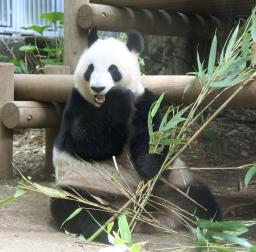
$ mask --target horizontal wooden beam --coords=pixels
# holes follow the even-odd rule
[[[6,127],[10,129],[19,128],[50,128],[55,126],[59,123],[61,116],[57,111],[53,104],[47,103],[42,103],[30,101],[17,101],[13,102],[9,102],[5,104],[2,110],[1,117],[2,122]]]
[[[165,99],[168,104],[172,102],[178,104],[183,104],[187,105],[190,104],[196,100],[201,90],[201,84],[192,76],[179,76],[175,75],[173,76],[142,76],[142,82],[144,86],[150,90],[155,94],[159,96],[164,92],[165,94]],[[229,105],[229,107],[236,108],[256,108],[256,81],[253,81],[252,83],[240,91],[240,93],[233,99]],[[211,106],[218,107],[224,103],[238,87],[238,85],[227,90],[220,95]],[[205,104],[211,102],[213,98],[217,96],[223,89],[216,89],[212,94],[205,99]]]
[[[127,7],[155,9],[160,9],[169,10],[174,12],[196,13],[205,15],[209,14],[210,15],[233,16],[246,16],[250,14],[252,9],[255,5],[255,0],[220,0],[168,0],[109,0],[90,0],[90,2],[99,4],[103,4],[117,6]]]
[[[74,81],[72,75],[14,75],[14,84],[15,100],[27,100],[49,102],[66,102],[69,94],[73,86]],[[200,92],[200,85],[193,76],[165,75],[152,76],[151,75],[141,76],[143,85],[157,95],[159,95],[164,92],[167,102],[174,102],[178,104],[189,104],[195,100]],[[247,108],[256,108],[256,80],[252,84],[242,90],[230,104],[230,107]],[[227,99],[230,95],[237,87],[233,87],[224,93],[217,101],[214,105],[217,106]],[[218,90],[212,95],[218,95],[219,90]],[[213,96],[208,97],[208,101],[211,100]],[[197,82],[192,86],[190,84],[194,82]],[[184,94],[184,89],[187,92]]]
[[[57,75],[51,74],[51,75],[19,74],[15,74],[14,77],[15,88],[14,91],[15,100],[21,100],[26,101],[30,100],[35,101],[42,101],[49,102],[47,101],[56,102],[66,102],[68,96],[73,85],[74,81],[72,75]]]
[[[223,24],[221,24],[221,20],[215,17],[204,17],[197,15],[193,15],[189,16],[181,13],[172,13],[162,10],[149,10],[139,9],[123,8],[104,5],[96,4],[85,4],[80,7],[77,16],[77,22],[80,27],[84,29],[88,29],[95,26],[100,30],[110,31],[125,32],[134,29],[147,34],[149,34],[183,36],[201,36],[208,37],[216,31],[223,30]]]

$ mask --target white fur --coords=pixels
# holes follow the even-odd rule
[[[119,156],[116,159],[118,170],[117,170],[112,159],[93,163],[84,161],[75,157],[64,151],[58,151],[54,146],[53,155],[53,162],[55,169],[56,180],[57,184],[61,185],[65,185],[77,188],[83,189],[98,196],[106,195],[122,195],[120,184],[121,186],[132,191],[135,191],[140,180],[139,175],[135,172],[130,160],[128,153],[125,151]],[[119,182],[119,185],[110,180],[114,180]]]
[[[131,90],[135,95],[139,95],[144,92],[144,88],[141,83],[140,72],[138,60],[138,54],[132,51],[130,51],[124,43],[116,39],[112,38],[108,38],[104,39],[99,39],[89,48],[85,50],[80,59],[77,66],[74,74],[75,80],[75,86],[86,99],[92,103],[94,103],[94,94],[90,87],[92,86],[101,87],[105,87],[101,94],[106,94],[113,86],[118,85],[125,87]],[[122,78],[119,82],[115,83],[112,79],[111,75],[108,71],[109,66],[113,64],[117,66],[122,76]],[[91,75],[90,82],[86,82],[84,78],[84,74],[90,64],[94,64],[94,70]]]
[[[168,180],[171,184],[172,184],[180,188],[183,188],[189,186],[193,181],[194,180],[193,175],[189,169],[184,161],[178,157],[174,162],[172,166],[173,167],[169,169],[171,170]]]

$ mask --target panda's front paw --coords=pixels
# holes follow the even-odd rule
[[[140,176],[145,179],[148,180],[152,179],[159,171],[164,160],[164,156],[159,154],[147,154],[137,158],[134,165]]]
[[[135,98],[135,97],[134,93],[130,90],[126,88],[119,86],[114,86],[114,87],[110,89],[108,93],[106,95],[106,102],[112,103],[113,102],[119,102],[120,104],[120,105],[124,103],[129,103],[129,104],[133,102]]]

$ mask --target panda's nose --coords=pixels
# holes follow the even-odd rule
[[[105,87],[98,87],[92,86],[91,88],[94,92],[99,93],[105,89]]]

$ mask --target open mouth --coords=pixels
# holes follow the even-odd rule
[[[105,95],[95,95],[94,98],[95,103],[98,105],[102,105],[105,101]]]

